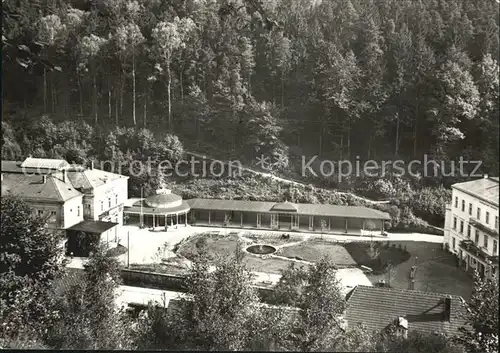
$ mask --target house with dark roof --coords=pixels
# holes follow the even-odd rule
[[[10,195],[19,197],[30,205],[36,214],[46,217],[48,228],[64,230],[68,237],[83,233],[99,237],[114,242],[118,241],[118,231],[123,219],[123,205],[128,197],[128,177],[93,168],[93,164],[88,168],[78,165],[71,165],[64,160],[56,159],[33,158],[29,157],[22,162],[10,161],[1,161],[1,190],[2,196]]]
[[[452,184],[452,201],[446,207],[443,247],[457,256],[462,268],[469,272],[475,270],[483,277],[498,276],[499,268],[499,178],[486,176],[480,179],[460,183]]]
[[[453,335],[457,333],[459,328],[466,325],[464,300],[460,296],[409,290],[396,289],[385,287],[357,286],[346,296],[347,304],[345,318],[349,327],[361,323],[369,330],[379,332],[386,329],[390,324],[395,324],[404,334],[409,331],[415,331]]]
[[[67,229],[83,221],[82,202],[84,196],[69,183],[64,174],[60,177],[52,174],[35,175],[29,175],[14,173],[4,173],[2,168],[1,196],[15,196],[20,198],[29,204],[35,214],[47,217],[47,227],[53,229]]]

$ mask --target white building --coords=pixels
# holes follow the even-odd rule
[[[452,203],[447,205],[446,212],[444,235],[444,247],[457,255],[466,270],[475,269],[483,276],[489,277],[498,275],[499,237],[499,178],[486,176],[482,179],[460,183],[452,185]]]
[[[48,228],[65,231],[67,235],[80,232],[100,235],[100,240],[114,241],[118,239],[123,218],[123,204],[128,198],[128,177],[96,169],[75,165],[71,165],[64,160],[36,158],[29,157],[21,163],[14,161],[1,161],[2,177],[1,192],[2,196],[10,195],[19,197],[29,205],[35,214],[46,217]]]

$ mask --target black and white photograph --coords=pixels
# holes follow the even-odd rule
[[[2,0],[2,67],[0,275],[0,350],[372,352],[395,353],[499,353],[499,232],[500,0]]]

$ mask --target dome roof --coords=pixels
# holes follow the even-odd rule
[[[155,208],[170,208],[178,206],[182,204],[182,199],[179,195],[173,194],[167,189],[158,189],[155,195],[152,195],[146,198],[145,201],[146,205]]]
[[[293,212],[297,212],[298,211],[297,206],[292,203],[288,203],[288,201],[286,201],[284,202],[275,204],[272,208],[271,210],[274,211]]]

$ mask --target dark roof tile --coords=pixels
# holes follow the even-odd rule
[[[409,329],[423,332],[455,334],[458,328],[466,324],[463,318],[464,307],[462,298],[458,296],[451,296],[450,320],[445,320],[444,313],[446,294],[432,293],[418,291],[362,286],[358,286],[347,296],[348,306],[346,313],[346,319],[351,326],[361,322],[370,330],[378,331],[382,330],[398,317],[403,317],[407,319],[409,324]]]

